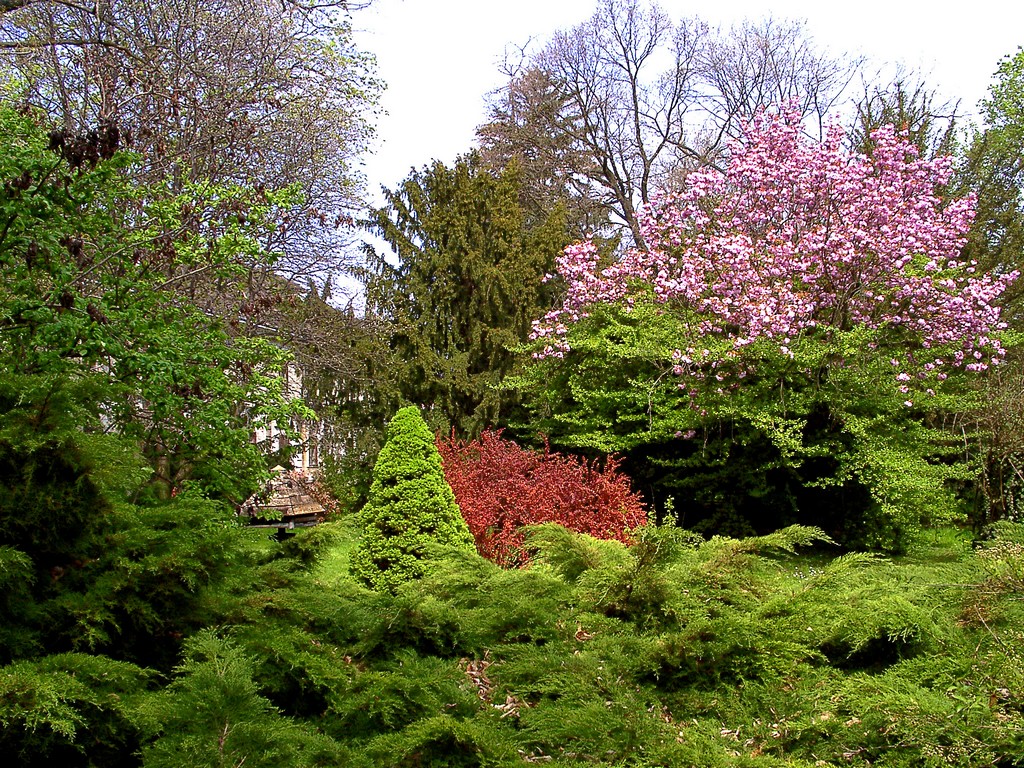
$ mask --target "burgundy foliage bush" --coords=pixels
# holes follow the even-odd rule
[[[523,548],[523,526],[553,521],[571,530],[601,538],[627,541],[630,530],[646,523],[646,511],[640,496],[631,490],[629,478],[618,471],[618,461],[609,457],[602,468],[581,458],[552,452],[546,445],[544,451],[530,451],[502,438],[500,431],[484,431],[478,439],[469,441],[438,437],[437,446],[442,458],[446,480],[452,488],[461,511],[473,535],[480,554],[503,566],[512,567],[524,564],[528,560]]]

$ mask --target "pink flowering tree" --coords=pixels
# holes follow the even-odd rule
[[[807,490],[830,487],[859,498],[861,517],[835,524],[832,531],[848,540],[893,549],[923,520],[939,516],[942,479],[950,474],[950,463],[937,457],[941,438],[921,417],[950,407],[964,376],[979,373],[1004,358],[997,300],[1017,274],[983,274],[959,257],[974,213],[974,198],[942,199],[952,171],[950,158],[921,159],[915,147],[890,128],[876,132],[871,157],[849,153],[839,127],[830,128],[823,143],[806,140],[794,110],[758,116],[731,150],[728,168],[691,173],[683,190],[657,198],[642,214],[642,230],[646,245],[603,267],[597,247],[584,241],[566,249],[556,267],[566,292],[561,306],[533,324],[550,410],[551,388],[561,382],[568,423],[581,424],[578,411],[595,408],[605,422],[643,424],[636,416],[646,391],[646,432],[635,428],[620,445],[605,437],[600,448],[626,450],[674,439],[721,443],[713,460],[723,466],[748,444],[761,444],[762,466],[749,462],[749,472],[781,471],[790,489],[784,496],[792,510],[826,499]],[[577,431],[569,442],[600,445],[596,430]],[[873,529],[874,535],[852,534],[850,524]],[[550,420],[544,426],[556,439],[559,429]]]

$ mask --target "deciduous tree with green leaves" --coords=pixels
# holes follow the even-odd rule
[[[229,319],[209,315],[178,290],[178,275],[201,271],[213,282],[229,283],[257,263],[269,269],[275,258],[260,245],[260,236],[287,205],[293,192],[257,192],[236,185],[188,184],[179,195],[132,185],[126,172],[132,157],[118,153],[118,134],[111,128],[75,136],[57,130],[48,135],[40,113],[1,106],[0,119],[0,374],[7,377],[96,378],[102,381],[102,410],[110,426],[139,441],[157,471],[157,486],[166,492],[188,478],[200,477],[210,490],[240,500],[262,470],[260,454],[247,438],[252,424],[266,418],[283,423],[301,406],[285,397],[278,377],[288,353],[266,340],[229,335]]]
[[[964,250],[965,256],[978,261],[982,268],[1006,272],[1022,267],[1024,251],[1024,48],[1000,61],[987,99],[982,101],[983,126],[975,134],[955,180],[956,187],[961,193],[973,192],[977,197],[977,213]],[[1024,284],[1019,282],[1010,287],[1002,299],[1007,321],[1019,329],[1024,321]]]
[[[263,243],[283,254],[278,269],[291,275],[323,275],[347,265],[349,225],[359,205],[360,180],[353,164],[372,132],[366,117],[381,87],[372,75],[372,59],[353,45],[349,12],[360,4],[339,0],[175,0],[171,1],[105,0],[97,4],[40,0],[12,3],[0,19],[0,71],[11,80],[18,98],[44,110],[54,121],[76,136],[100,124],[116,124],[131,130],[134,148],[143,159],[130,172],[143,185],[167,179],[171,193],[180,193],[188,180],[272,188],[296,184],[303,194],[292,199],[289,218],[263,234]],[[256,272],[247,287],[251,291],[268,286],[266,276]]]
[[[986,99],[981,102],[983,125],[975,132],[953,183],[958,192],[976,194],[977,213],[964,250],[965,256],[978,261],[983,268],[1000,272],[1020,270],[1024,262],[1024,48],[1000,60]],[[975,524],[980,527],[1002,517],[1019,518],[1024,493],[1020,468],[1024,465],[1024,430],[1021,423],[1020,408],[1024,366],[1019,349],[1013,349],[1006,366],[997,376],[990,377],[982,384],[981,407],[969,414],[979,434],[977,459],[980,467],[977,502],[973,512]],[[1016,331],[1024,330],[1024,283],[1016,281],[1000,299],[1006,321]]]

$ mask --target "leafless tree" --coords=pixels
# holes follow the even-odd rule
[[[774,105],[795,104],[821,135],[826,118],[835,110],[862,62],[827,55],[815,46],[803,22],[768,18],[757,22],[744,21],[727,29],[718,30],[699,53],[701,75],[707,87],[706,109],[710,123],[717,128],[719,138],[738,136],[743,125],[758,111]]]
[[[699,20],[676,25],[656,6],[642,7],[639,3],[604,0],[593,18],[578,27],[557,33],[532,63],[560,86],[566,96],[572,118],[560,124],[573,146],[587,161],[575,171],[588,184],[591,196],[616,220],[629,229],[634,242],[641,242],[636,207],[648,201],[661,175],[673,165],[672,159],[681,153],[694,153],[687,139],[687,115],[697,102],[695,54],[708,30]]]
[[[527,145],[558,150],[547,155],[558,168],[548,174],[549,183],[564,185],[570,197],[586,197],[605,211],[612,223],[627,232],[634,243],[642,243],[636,212],[656,191],[678,184],[679,174],[720,161],[726,143],[757,110],[779,103],[795,103],[819,123],[837,103],[859,62],[827,56],[814,47],[803,23],[772,20],[715,30],[696,17],[675,22],[655,4],[637,0],[602,0],[593,18],[576,27],[556,33],[545,46],[528,58],[492,102],[491,120],[478,131],[485,151]],[[513,115],[510,107],[539,81],[546,84],[545,108]]]
[[[904,132],[925,158],[952,154],[956,148],[959,123],[959,102],[942,99],[925,81],[920,75],[898,69],[888,81],[862,82],[862,94],[854,105],[853,123],[848,133],[851,148],[868,154],[873,147],[872,132],[885,125],[891,125]]]

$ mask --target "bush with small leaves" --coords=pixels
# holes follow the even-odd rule
[[[645,523],[647,515],[642,499],[631,490],[629,478],[618,471],[618,463],[610,457],[602,468],[581,458],[552,452],[547,446],[543,452],[527,450],[501,437],[501,431],[485,431],[474,441],[459,441],[454,436],[438,440],[438,449],[443,459],[445,475],[482,555],[502,565],[510,566],[521,565],[526,559],[523,549],[523,526],[554,522],[574,531],[605,539],[627,542],[629,531]]]
[[[399,410],[389,425],[387,441],[376,462],[369,500],[361,513],[363,532],[359,545],[352,555],[351,570],[358,579],[375,590],[394,591],[400,584],[421,576],[428,543],[472,547],[473,538],[460,513],[451,489],[445,479],[440,456],[434,444],[434,439],[417,408],[410,406]]]

